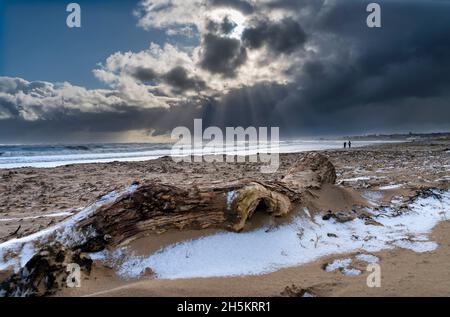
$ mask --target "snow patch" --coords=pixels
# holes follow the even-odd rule
[[[403,184],[390,184],[392,185],[388,185],[380,187],[379,186],[379,190],[389,190],[401,188],[405,185]]]
[[[327,272],[332,272],[339,269],[343,269],[347,267],[352,263],[352,259],[351,258],[348,258],[344,259],[338,259],[326,265],[325,270]]]
[[[342,179],[341,182],[353,182],[362,181],[371,180],[371,179],[376,177],[372,176],[374,177],[366,176],[368,177],[364,176],[362,176],[360,177],[350,178],[346,179]]]
[[[365,262],[369,264],[379,263],[379,258],[373,255],[369,254],[359,254],[355,256],[356,259],[360,261]]]
[[[395,213],[389,208],[371,211],[372,213],[383,226],[375,226],[365,225],[364,220],[358,219],[344,223],[338,223],[334,219],[324,220],[319,214],[312,219],[297,217],[291,223],[269,230],[265,228],[243,233],[222,232],[209,236],[182,242],[163,248],[149,256],[136,256],[123,249],[121,258],[110,255],[102,255],[115,260],[115,267],[120,275],[127,278],[138,278],[149,266],[155,273],[157,278],[168,279],[221,276],[252,275],[272,272],[282,268],[304,264],[328,255],[348,253],[357,251],[376,252],[397,247],[411,250],[415,252],[429,252],[437,248],[437,243],[427,240],[427,234],[440,222],[448,219],[450,215],[450,192],[435,192],[438,196],[433,195],[425,198],[419,198],[409,206],[409,210],[401,213]],[[339,239],[326,235],[330,232],[336,232]],[[367,261],[375,261],[375,259],[364,256]],[[353,270],[347,274],[357,274]],[[124,258],[123,253],[128,254]]]
[[[360,270],[352,268],[344,268],[342,271],[343,274],[347,276],[357,276],[362,274],[362,272]]]

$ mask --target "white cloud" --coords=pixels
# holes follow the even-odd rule
[[[106,112],[116,112],[125,107],[130,106],[134,106],[146,108],[159,107],[166,107],[166,103],[146,92],[145,88],[140,87],[136,87],[134,83],[122,80],[117,90],[103,89],[99,89],[89,90],[83,87],[75,86],[69,83],[55,84],[44,82],[30,82],[20,78],[0,77],[0,118],[3,119],[18,117],[28,121],[33,121],[50,118],[56,114],[67,114],[83,112],[95,113]]]
[[[164,0],[145,0],[140,3],[139,9],[135,12],[139,19],[139,26],[140,26],[146,29],[154,28],[172,30],[173,28],[178,26],[182,28],[186,26],[198,26],[206,10],[206,0],[184,0],[180,1]]]

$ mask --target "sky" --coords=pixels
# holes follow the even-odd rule
[[[369,28],[366,23],[368,1],[362,0],[91,0],[77,1],[81,8],[81,28],[69,28],[66,24],[68,0],[0,0],[0,143],[152,141],[165,136],[176,126],[192,126],[194,118],[202,118],[204,126],[279,127],[283,137],[354,135],[377,133],[427,132],[450,131],[450,0],[394,0],[376,1],[381,7],[381,28]]]

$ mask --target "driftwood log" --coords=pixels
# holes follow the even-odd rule
[[[335,169],[331,162],[324,156],[318,153],[309,153],[299,160],[295,166],[279,181],[263,182],[251,179],[218,185],[213,183],[196,186],[166,184],[158,182],[149,182],[140,186],[133,192],[120,197],[115,203],[102,207],[91,216],[78,224],[80,231],[87,231],[93,228],[98,234],[82,247],[87,251],[95,251],[103,248],[105,244],[114,246],[149,233],[160,233],[170,229],[192,229],[221,228],[236,231],[244,229],[246,221],[258,210],[262,210],[274,216],[283,216],[302,205],[302,199],[306,190],[313,188],[318,188],[325,183],[334,184],[336,179]]]

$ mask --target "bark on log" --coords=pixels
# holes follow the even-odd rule
[[[250,218],[258,207],[262,207],[267,213],[277,217],[285,215],[301,205],[304,192],[311,188],[318,188],[325,183],[334,183],[336,179],[335,169],[326,157],[318,153],[309,153],[300,160],[287,174],[281,181],[271,182],[261,182],[253,179],[219,185],[215,184],[204,184],[192,187],[154,182],[150,182],[142,185],[135,191],[120,198],[113,204],[99,209],[92,216],[78,224],[79,230],[87,231],[94,228],[97,233],[96,237],[83,246],[83,250],[94,251],[103,248],[105,244],[116,245],[149,233],[159,233],[171,229],[194,229],[219,228],[237,231],[244,229],[246,221]]]

